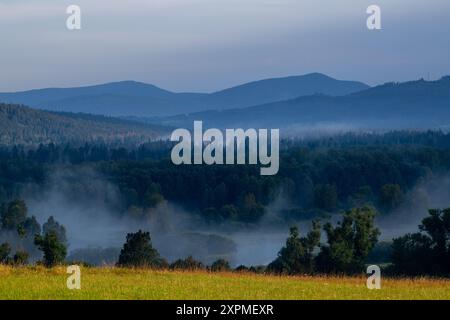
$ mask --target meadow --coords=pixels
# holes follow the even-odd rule
[[[450,279],[410,278],[382,278],[381,290],[367,290],[365,277],[297,276],[285,276],[263,275],[248,273],[211,273],[204,271],[193,272],[161,271],[145,269],[93,268],[81,267],[81,290],[69,290],[66,285],[68,275],[63,267],[48,269],[41,267],[16,267],[0,266],[0,299],[157,299],[299,299],[441,299],[450,300]]]

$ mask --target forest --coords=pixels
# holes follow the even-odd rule
[[[284,213],[286,219],[310,218],[366,204],[374,205],[382,214],[387,214],[401,204],[406,194],[421,180],[434,176],[445,175],[450,169],[450,134],[439,132],[412,133],[406,132],[394,132],[381,135],[366,135],[350,134],[326,138],[299,140],[285,140],[281,142],[280,169],[277,175],[268,177],[259,175],[258,165],[234,166],[174,166],[170,160],[171,142],[165,141],[150,142],[137,147],[125,147],[115,148],[103,144],[63,145],[47,144],[33,149],[17,146],[0,148],[0,201],[4,202],[21,196],[25,185],[32,183],[44,187],[48,181],[48,176],[59,167],[92,167],[120,189],[122,214],[139,213],[144,219],[146,211],[166,200],[173,202],[211,222],[234,220],[244,223],[255,223],[263,216],[268,205],[281,195],[289,203]]]
[[[34,147],[16,145],[0,148],[0,201],[2,205],[2,229],[0,239],[5,243],[19,235],[22,249],[10,256],[6,244],[2,248],[5,261],[26,261],[27,254],[39,256],[38,248],[44,249],[58,239],[65,246],[67,242],[64,227],[51,217],[44,221],[42,230],[35,216],[27,216],[25,200],[31,190],[47,189],[54,181],[50,178],[58,169],[73,170],[89,168],[100,175],[120,192],[111,200],[111,195],[89,189],[90,197],[105,197],[104,201],[114,203],[118,215],[134,221],[151,221],[156,209],[165,203],[175,204],[207,225],[226,230],[231,227],[245,230],[255,228],[273,209],[273,204],[281,199],[283,204],[277,211],[277,222],[287,228],[301,221],[323,221],[322,225],[313,223],[312,231],[303,239],[296,229],[291,229],[290,242],[296,243],[305,262],[299,267],[287,267],[281,257],[289,253],[289,246],[265,269],[283,272],[360,272],[364,263],[381,252],[383,262],[398,261],[407,265],[411,250],[434,247],[433,241],[441,243],[425,218],[419,232],[429,232],[430,237],[414,233],[399,237],[384,248],[375,225],[375,217],[389,217],[410,198],[410,193],[419,182],[448,175],[450,168],[450,134],[438,131],[420,132],[398,132],[364,134],[352,133],[329,137],[281,140],[280,169],[276,176],[260,176],[258,166],[175,166],[170,160],[171,142],[162,140],[149,142],[139,146],[111,146],[103,143],[69,144],[44,144]],[[337,269],[329,268],[340,263],[333,263],[333,248],[341,245],[345,223],[357,229],[358,222],[367,227],[372,241],[365,241],[355,263],[347,261]],[[444,226],[441,237],[448,239],[448,210],[443,207],[429,213]],[[83,201],[81,195],[87,188],[74,180],[70,190],[72,201]],[[403,267],[410,275],[415,272],[444,274],[449,270],[447,266],[434,269]],[[119,256],[119,250],[111,247],[101,253],[107,256]],[[84,255],[97,255],[101,252],[91,249],[74,256],[82,259]],[[150,236],[140,234],[138,241],[150,242]],[[330,243],[328,251],[323,245],[324,241],[333,241],[333,236],[338,243]],[[179,260],[176,265],[201,263]],[[59,255],[65,257],[68,253],[60,247]],[[53,230],[56,235],[48,239],[49,230]],[[328,236],[317,239],[317,232]],[[342,225],[336,225],[336,220],[342,220]],[[353,239],[359,235],[346,235]],[[77,173],[76,180],[82,179]],[[366,216],[360,212],[370,212]],[[449,250],[444,246],[442,252]]]

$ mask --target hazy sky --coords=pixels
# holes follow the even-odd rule
[[[435,79],[450,72],[450,0],[161,0],[0,0],[0,92],[54,86],[63,87],[93,84],[121,80],[135,80],[151,83],[173,91],[211,91],[257,79],[315,72],[321,72],[340,79],[360,80],[372,85],[390,81],[400,81],[429,77]],[[66,27],[66,7],[71,4],[80,5],[82,12],[82,30],[69,32]],[[382,12],[382,30],[369,31],[366,26],[366,8],[371,4],[380,5]]]

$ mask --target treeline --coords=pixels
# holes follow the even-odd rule
[[[55,163],[76,164],[88,162],[128,160],[139,161],[169,159],[170,151],[175,143],[167,140],[157,140],[142,143],[138,145],[129,143],[118,146],[113,143],[90,142],[82,143],[74,141],[63,143],[41,143],[34,146],[29,146],[21,144],[0,144],[0,159],[7,160],[25,160],[42,163]],[[426,147],[434,149],[450,149],[450,132],[431,131],[394,131],[383,133],[350,132],[341,134],[319,137],[295,137],[282,140],[280,144],[281,152],[287,152],[291,149],[325,150],[332,149],[353,149],[361,147],[394,147],[405,146],[409,148]],[[113,118],[107,121],[122,121]],[[87,117],[97,117],[90,115],[83,115]],[[84,117],[81,113],[78,117]]]
[[[322,226],[319,220],[313,221],[311,229],[305,236],[301,236],[297,227],[292,227],[285,244],[280,250],[276,259],[267,266],[249,266],[239,265],[234,271],[243,272],[272,273],[289,275],[308,274],[312,275],[317,274],[351,275],[364,273],[368,260],[369,255],[377,243],[380,232],[375,226],[374,219],[377,213],[373,208],[367,207],[350,209],[344,213],[340,221],[334,224],[328,222]],[[450,277],[450,207],[442,210],[438,209],[429,210],[429,216],[423,219],[417,233],[409,234],[393,239],[392,252],[390,259],[391,263],[382,267],[387,274],[393,276],[407,275],[412,276],[426,275]],[[218,259],[208,267],[190,256],[184,259],[179,259],[170,264],[164,259],[152,245],[149,232],[140,231],[128,234],[116,265],[123,267],[146,267],[179,270],[196,270],[229,271],[233,270],[225,259]],[[322,231],[326,236],[326,242],[322,238]]]
[[[124,200],[125,210],[141,211],[144,217],[147,211],[165,200],[175,203],[190,211],[195,212],[210,222],[217,223],[230,220],[250,223],[257,222],[265,213],[268,206],[280,196],[287,200],[287,207],[283,214],[285,219],[302,219],[320,216],[324,214],[367,204],[374,206],[383,213],[393,210],[403,202],[407,193],[422,179],[435,174],[439,175],[450,171],[450,149],[408,146],[335,148],[325,149],[291,148],[282,152],[279,173],[274,176],[260,176],[258,166],[241,166],[174,166],[169,159],[158,160],[113,160],[96,163],[95,167],[119,187]]]
[[[51,216],[48,219],[41,227],[35,216],[28,216],[28,210],[24,200],[14,200],[8,203],[2,203],[0,207],[0,263],[18,265],[22,265],[39,260],[43,252],[44,258],[43,262],[47,265],[50,266],[63,262],[66,256],[68,244],[65,227],[60,224]]]
[[[311,149],[324,148],[350,148],[360,146],[394,146],[399,145],[420,146],[424,146],[436,148],[450,148],[450,134],[439,130],[417,131],[409,130],[411,131],[391,131],[382,133],[354,132],[350,132],[341,134],[326,136],[322,138],[304,137],[306,138],[293,137],[284,141],[283,146],[286,149],[293,147],[306,147]]]
[[[368,207],[360,207],[346,211],[342,216],[340,221],[334,224],[327,222],[323,226],[319,220],[314,220],[310,231],[302,237],[297,227],[291,227],[289,236],[273,262],[266,266],[239,266],[233,270],[227,260],[219,259],[207,266],[190,256],[168,263],[153,246],[149,232],[141,231],[127,234],[125,242],[120,252],[116,265],[120,267],[147,268],[181,270],[238,271],[292,275],[303,274],[327,274],[350,275],[363,273],[370,254],[377,243],[380,232],[373,223],[377,213],[375,209]],[[28,217],[25,203],[19,199],[2,206],[0,236],[0,264],[7,264],[15,266],[26,265],[31,252],[34,257],[33,261],[49,267],[65,263],[68,245],[65,228],[51,217],[41,228],[35,217]],[[424,275],[450,277],[450,208],[429,210],[429,216],[423,219],[418,232],[406,235],[393,239],[389,264],[383,268],[387,274],[417,276]],[[86,263],[83,261],[72,261],[69,263]],[[42,253],[36,256],[38,250]],[[13,245],[6,240],[13,241]],[[322,234],[326,236],[324,241]]]
[[[17,145],[36,146],[40,143],[83,143],[87,141],[99,143],[107,143],[123,145],[136,145],[143,141],[151,140],[156,138],[169,132],[168,128],[156,125],[144,124],[137,122],[97,115],[54,112],[39,110],[20,105],[0,103],[0,145]]]
[[[173,202],[213,223],[232,221],[244,223],[255,223],[265,214],[269,205],[281,195],[286,201],[286,208],[280,213],[284,220],[306,219],[323,216],[329,213],[365,205],[375,206],[381,213],[388,213],[403,203],[408,192],[423,178],[449,173],[450,167],[450,149],[444,147],[449,136],[440,132],[421,133],[392,133],[385,135],[346,135],[336,138],[313,140],[309,142],[301,141],[283,141],[279,173],[275,176],[260,176],[258,166],[251,165],[219,166],[174,166],[169,159],[171,143],[160,141],[129,149],[87,144],[77,147],[70,145],[41,145],[36,150],[19,147],[0,149],[0,201],[7,201],[19,196],[23,186],[32,183],[44,186],[51,174],[60,166],[68,164],[71,169],[77,166],[91,166],[119,188],[122,201],[121,213],[138,218],[146,218],[156,206],[165,201]]]

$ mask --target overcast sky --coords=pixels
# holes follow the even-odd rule
[[[450,0],[203,0],[0,0],[0,91],[12,91],[53,86],[62,87],[85,85],[122,80],[136,80],[154,84],[173,91],[187,91],[208,92],[249,81],[265,78],[319,72],[341,79],[360,80],[372,85],[386,82],[417,79],[421,77],[435,79],[450,72]],[[82,30],[69,32],[66,27],[66,7],[71,4],[80,5],[82,12]],[[366,28],[366,8],[371,4],[380,5],[382,12],[382,30],[371,31]]]

